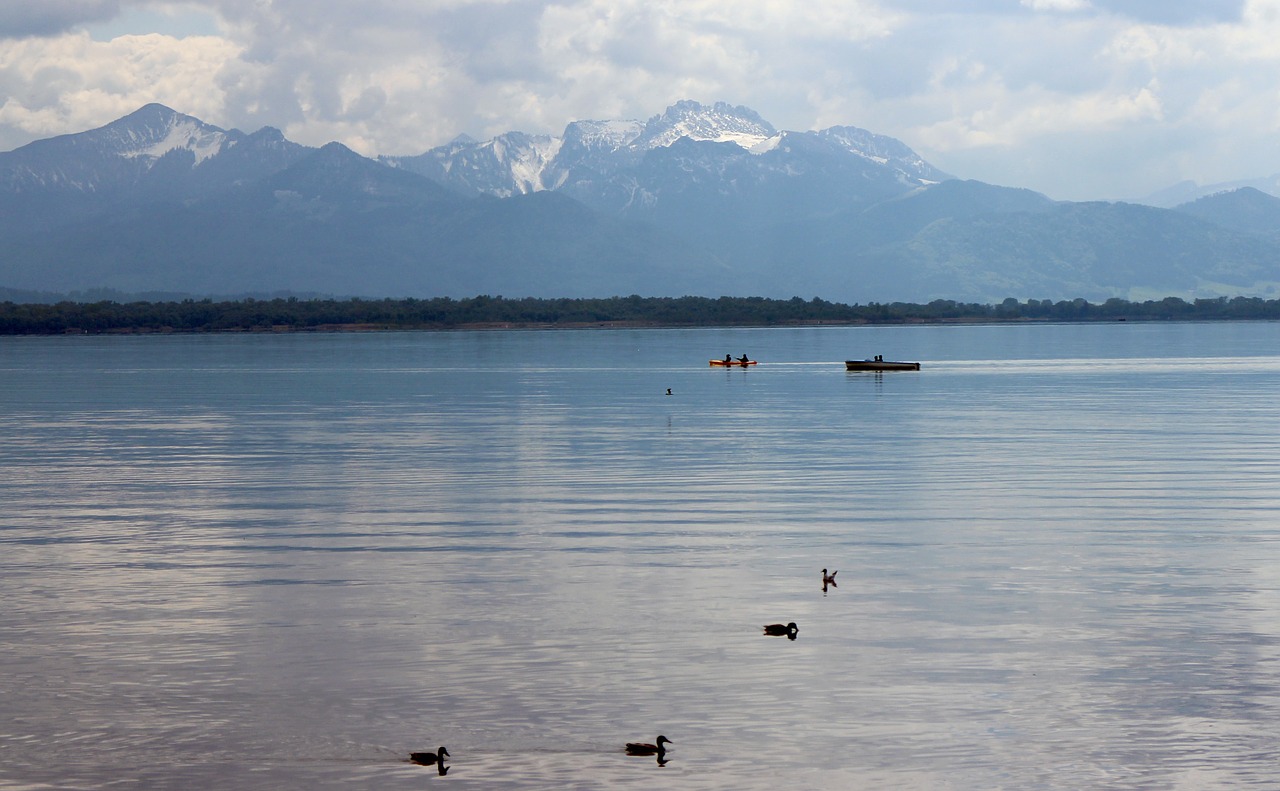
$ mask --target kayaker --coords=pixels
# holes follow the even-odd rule
[[[732,362],[732,358],[731,354],[726,354],[724,361],[726,363],[730,363]]]
[[[739,362],[743,363],[744,364],[748,363],[749,361],[748,357],[744,354],[739,358]]]

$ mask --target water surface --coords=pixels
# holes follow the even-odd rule
[[[0,338],[0,788],[423,788],[958,788],[1275,788],[1280,704],[1280,326],[1272,323],[1075,325],[19,338]],[[923,362],[920,373],[845,373],[843,359],[875,355]],[[668,764],[622,755],[621,744],[664,734],[676,743]],[[450,774],[404,763],[409,752],[448,745]],[[750,370],[711,369],[705,362],[731,352],[762,361]],[[762,636],[762,623],[797,621],[798,640]],[[821,590],[821,568],[839,569],[837,589]]]

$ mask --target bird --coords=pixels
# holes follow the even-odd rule
[[[823,577],[823,583],[824,587],[830,585],[834,587],[838,587],[836,583],[835,577],[838,571],[832,571],[829,575],[827,570],[825,567],[822,571]]]
[[[410,760],[412,763],[429,766],[438,762],[442,764],[445,758],[450,756],[445,747],[441,746],[437,752],[414,752],[410,754]]]
[[[673,743],[663,735],[659,735],[654,744],[644,743],[626,743],[625,750],[628,755],[643,756],[654,755],[658,755],[660,760],[666,751],[665,744],[669,744]]]
[[[672,396],[672,392],[671,388],[667,388],[666,391],[666,395],[670,396],[671,394]]]
[[[763,626],[764,634],[774,636],[786,636],[794,640],[799,628],[795,622],[790,622],[786,625],[780,624],[771,624]]]

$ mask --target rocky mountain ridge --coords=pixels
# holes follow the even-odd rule
[[[823,155],[860,158],[877,167],[893,169],[903,184],[918,186],[950,178],[899,141],[853,127],[838,127],[812,132],[780,132],[751,109],[721,102],[708,106],[686,99],[642,123],[635,120],[592,120],[571,122],[559,138],[513,131],[483,142],[464,137],[416,156],[382,156],[379,161],[415,172],[450,186],[465,194],[504,197],[538,191],[564,189],[580,198],[613,193],[617,187],[644,181],[632,171],[643,167],[647,153],[667,149],[682,141],[732,144],[737,149],[761,157],[760,169],[790,166],[789,155],[821,141],[830,145]]]

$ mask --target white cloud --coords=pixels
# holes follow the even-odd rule
[[[1087,10],[1093,7],[1089,0],[1020,0],[1022,5],[1037,11],[1074,12]]]
[[[1066,134],[1079,135],[1111,131],[1130,125],[1158,122],[1164,117],[1157,84],[1145,86],[1130,94],[1097,93],[1082,95],[1063,95],[1037,91],[1010,93],[997,83],[985,85],[986,97],[979,108],[967,115],[959,115],[917,130],[920,144],[941,152],[981,146],[999,146],[1014,148],[1036,138]]]
[[[223,34],[218,17],[211,9],[191,3],[154,2],[121,8],[120,12],[109,19],[95,23],[87,20],[83,23],[95,40],[108,41],[122,35],[136,35],[154,33],[181,38],[192,36],[217,36]]]
[[[222,93],[215,82],[218,70],[237,55],[237,46],[217,37],[199,37],[180,40],[158,35],[124,36],[108,42],[94,42],[87,33],[73,33],[52,38],[0,41],[0,129],[7,129],[9,138],[23,140],[94,128],[133,111],[147,102],[158,101],[214,123],[223,117]]]

